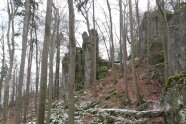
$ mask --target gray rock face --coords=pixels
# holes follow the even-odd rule
[[[184,71],[186,68],[186,6],[184,7],[179,7],[179,9],[177,9],[173,15],[172,20],[171,18],[170,29],[170,38],[171,36],[170,43],[170,60],[171,70],[172,74],[175,74]],[[181,4],[180,6],[182,6]]]
[[[186,75],[186,71],[182,73],[180,73],[170,77],[166,85],[165,86],[166,89],[165,94],[162,98],[164,102],[164,104],[167,108],[168,111],[169,109],[169,114],[166,115],[166,120],[168,124],[185,124],[186,122],[186,81],[185,83]]]
[[[89,83],[93,81],[93,79],[91,78],[93,74],[92,73],[92,68],[93,70],[92,66],[92,62],[93,58],[92,59],[93,55],[92,48],[92,44],[88,35],[85,31],[82,35],[83,40],[83,44],[82,47],[83,45],[84,57],[84,66],[85,64],[84,69],[84,73],[85,71],[84,76],[84,84],[86,85],[91,84]]]
[[[179,73],[185,70],[186,68],[186,3],[184,2],[179,5],[177,5],[177,8],[173,14],[169,12],[166,12],[169,25],[170,32],[170,36],[169,47],[170,47],[169,52],[169,57],[170,75],[175,75],[173,74]],[[163,59],[163,37],[162,33],[163,27],[161,24],[160,16],[158,11],[155,11],[151,12],[145,12],[140,28],[140,36],[138,44],[138,48],[140,55],[138,56],[145,56],[147,51],[147,32],[149,32],[150,36],[149,35],[150,58],[151,64],[156,65],[154,64],[162,63]],[[149,27],[150,29],[151,30],[147,31],[147,22],[149,16]],[[157,59],[162,58],[160,61]]]
[[[144,19],[143,17],[142,22],[140,28],[140,34],[138,46],[137,46],[139,50],[139,56],[143,56],[146,55],[147,49],[147,31],[149,34],[150,42],[152,45],[152,42],[157,42],[162,43],[161,34],[161,24],[159,14],[157,10],[156,11],[150,12],[145,12],[144,15]],[[149,32],[147,29],[148,19],[149,21]],[[159,52],[158,49],[157,51]],[[154,52],[153,50],[152,53]]]
[[[76,90],[81,90],[82,89],[84,84],[83,85],[84,81],[83,83],[84,77],[84,61],[83,60],[84,56],[82,48],[77,47],[76,50],[76,67],[75,72],[76,70],[75,75],[75,79],[76,83],[75,86]]]
[[[85,32],[82,34],[83,44],[82,46],[84,54],[84,73],[85,71],[84,76],[84,84],[87,85],[93,82],[93,75],[94,67],[93,69],[94,54],[93,55],[94,47],[95,42],[96,44],[96,58],[98,62],[99,51],[98,46],[98,35],[97,31],[92,29],[90,32],[90,36],[87,36],[89,35]],[[95,37],[94,35],[95,33]]]
[[[82,35],[83,43],[82,48],[76,47],[76,61],[75,84],[75,89],[77,90],[81,90],[85,84],[86,85],[87,85],[93,82],[93,62],[94,58],[93,53],[94,43],[97,42],[97,47],[96,45],[97,51],[96,55],[98,59],[98,35],[97,31],[91,30],[90,33],[90,37],[85,31]],[[67,52],[65,56],[63,59],[63,84],[66,89],[68,88],[68,69],[69,59],[69,55]],[[95,32],[95,39],[94,41],[93,35]]]
[[[84,66],[83,55],[82,48],[76,47],[76,60],[75,75],[75,89],[77,90],[81,90],[83,86],[83,82],[84,78],[83,76],[84,74]],[[63,73],[63,78],[62,80],[64,89],[67,93],[68,89],[68,72],[69,68],[68,70],[69,62],[69,53],[66,53],[63,59],[62,66],[63,66],[62,75]]]

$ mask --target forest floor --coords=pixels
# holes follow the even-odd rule
[[[119,66],[115,66],[117,67],[116,72],[117,78],[117,82],[113,81],[111,72],[108,72],[107,76],[103,79],[98,80],[96,85],[97,87],[97,96],[100,101],[100,103],[95,107],[100,108],[116,108],[134,110],[136,109],[136,100],[132,75],[131,69],[131,65],[129,63],[128,66],[127,74],[128,90],[128,94],[131,101],[130,105],[125,106],[124,103],[124,97],[125,87],[123,77],[121,72]],[[162,109],[161,104],[160,106],[160,101],[163,94],[163,86],[155,79],[151,79],[148,83],[146,74],[147,70],[147,63],[143,60],[137,60],[136,63],[136,73],[138,80],[139,91],[144,101],[145,101],[149,104],[142,109],[147,110],[151,110]],[[90,101],[90,98],[92,98],[94,93],[94,89],[93,86],[89,87],[84,91],[85,95],[83,98],[83,101],[88,102],[86,101]],[[159,117],[155,118],[149,118],[147,122],[147,124],[162,124],[164,123],[163,118]],[[91,119],[91,116],[86,116],[82,118],[82,119],[88,122],[89,121],[85,119]],[[153,77],[151,73],[150,78]],[[123,122],[121,122],[121,124],[126,124]]]
[[[114,109],[131,111],[139,109],[136,105],[136,99],[134,89],[131,67],[130,63],[129,62],[127,72],[128,90],[129,90],[128,94],[131,101],[128,105],[124,105],[124,91],[125,87],[123,79],[123,76],[119,67],[119,65],[116,65],[116,69],[117,81],[113,81],[111,71],[108,71],[108,73],[106,77],[97,81],[96,88],[97,86],[97,95],[96,102],[94,98],[93,99],[94,90],[93,86],[89,86],[84,89],[86,90],[76,93],[76,98],[77,102],[76,107],[76,120],[77,124],[86,124],[93,123],[95,124],[99,122],[93,122],[93,120],[100,119],[100,114],[98,118],[94,116],[93,112],[88,112],[90,108],[91,109]],[[150,81],[148,84],[146,75],[147,69],[147,65],[145,61],[143,60],[137,60],[136,63],[136,74],[138,78],[138,81],[139,91],[142,97],[146,104],[140,108],[140,109],[145,111],[152,110],[158,110],[158,111],[163,109],[160,104],[160,100],[163,94],[163,86],[155,79],[150,79]],[[67,118],[67,111],[65,105],[66,105],[64,101],[63,100],[59,100],[59,101],[53,103],[52,115],[51,115],[54,124],[65,124],[65,118]],[[153,118],[147,118],[146,123],[147,124],[164,124],[164,119],[161,117],[155,117]],[[124,120],[120,119],[119,121],[115,122],[107,122],[103,121],[98,124],[115,124],[136,124],[139,122],[134,122],[128,123]],[[29,116],[29,122],[26,124],[34,124],[35,120],[35,112],[34,114],[33,109],[31,106]],[[14,124],[12,120],[13,116],[10,111],[8,121],[10,122],[7,124]],[[61,121],[56,121],[56,120],[60,120]],[[116,118],[120,118],[118,117],[116,116]],[[149,77],[152,77],[152,73],[151,76]]]

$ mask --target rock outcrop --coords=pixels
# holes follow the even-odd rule
[[[169,68],[170,76],[181,72],[185,70],[186,68],[186,17],[186,3],[184,2],[180,4],[179,4],[174,12],[175,13],[172,13],[168,11],[166,13],[168,21],[170,33],[170,41],[168,42],[169,46]],[[163,36],[162,31],[164,27],[162,26],[159,13],[156,9],[155,11],[151,12],[145,12],[140,28],[140,34],[139,41],[137,46],[139,55],[138,56],[142,57],[147,55],[147,31],[149,34],[149,49],[150,53],[149,54],[150,60],[150,64],[157,66],[161,65],[160,66],[155,68],[160,68],[161,71],[163,67],[164,58],[163,51]],[[150,30],[148,32],[147,27],[147,21],[149,17],[149,26]]]
[[[76,50],[76,61],[75,84],[75,88],[76,90],[80,90],[82,89],[84,85],[88,85],[92,83],[93,81],[93,69],[94,71],[93,64],[94,57],[93,55],[93,51],[95,42],[96,42],[97,46],[96,47],[97,51],[96,56],[97,61],[99,64],[99,60],[103,60],[98,57],[99,56],[98,43],[98,33],[92,29],[90,32],[90,37],[85,31],[82,35],[83,42],[82,47],[82,48],[77,47]],[[66,89],[68,89],[68,69],[69,59],[70,59],[68,54],[67,52],[65,56],[63,59],[63,84]],[[95,41],[94,39],[94,33],[95,35]]]
[[[186,2],[184,3],[180,3],[182,4],[178,5],[176,10],[172,17],[170,24],[170,58],[170,69],[172,70],[170,70],[172,74],[176,74],[181,72],[185,70],[186,68]]]
[[[180,73],[170,77],[168,81],[165,86],[165,94],[163,98],[163,102],[166,109],[170,111],[170,113],[166,115],[166,120],[168,124],[185,124],[186,122],[186,71],[181,73]]]
[[[76,59],[75,74],[75,89],[77,90],[81,90],[84,84],[84,63],[83,59],[84,57],[82,48],[78,47],[76,47]],[[64,57],[62,62],[63,70],[62,69],[63,75],[63,81],[62,79],[64,90],[68,90],[68,78],[69,58],[70,60],[69,55],[69,53],[66,53]]]
[[[84,62],[84,66],[85,64],[84,69],[84,73],[85,71],[84,76],[84,81],[85,85],[90,84],[91,81],[92,83],[93,79],[92,77],[93,73],[93,65],[92,67],[93,61],[93,46],[91,41],[90,38],[86,32],[85,31],[82,35],[83,42],[82,49],[83,47],[84,56],[83,60]]]

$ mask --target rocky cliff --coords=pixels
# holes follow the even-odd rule
[[[169,45],[169,66],[170,75],[173,75],[181,72],[185,70],[186,68],[186,17],[186,3],[182,3],[178,5],[176,9],[173,13],[168,11],[166,13],[169,25],[170,35],[170,39],[168,43]],[[159,66],[161,66],[156,68],[162,68],[164,59],[163,52],[163,36],[162,31],[164,27],[161,23],[159,12],[156,10],[157,11],[149,12],[145,12],[140,28],[140,36],[138,44],[138,53],[140,53],[141,54],[137,55],[142,57],[147,55],[147,32],[149,33],[149,37],[150,63],[152,65]],[[149,29],[151,30],[147,30],[147,22],[149,18]]]

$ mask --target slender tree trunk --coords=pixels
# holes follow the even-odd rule
[[[132,5],[131,0],[129,0],[129,7],[130,21],[130,29],[131,43],[131,49],[132,63],[132,72],[134,87],[135,93],[137,100],[137,101],[139,105],[143,102],[142,101],[139,91],[137,78],[136,74],[135,61],[135,51],[134,47],[135,48],[134,44],[134,40],[133,27],[133,18],[132,9]]]
[[[36,54],[35,52],[36,60],[35,58],[36,70],[35,85],[36,89],[35,98],[34,97],[35,103],[35,111],[37,115],[36,109],[37,110],[38,95],[38,91],[39,79],[39,67],[40,63],[38,58],[38,54],[39,50],[38,45],[37,30],[37,29],[38,28],[34,27],[35,40]],[[32,21],[33,25],[36,25],[35,12],[36,8],[35,10],[36,5],[34,4],[33,7],[33,15],[32,13],[33,19],[32,17],[33,20]],[[34,2],[35,3],[35,0],[33,0]]]
[[[12,104],[15,100],[16,92],[16,79],[17,71],[17,67],[15,67],[14,70],[13,78],[12,83],[12,91],[11,102]]]
[[[22,102],[22,89],[24,77],[25,60],[26,56],[27,43],[28,37],[27,39],[29,26],[30,10],[30,0],[26,0],[25,13],[23,28],[22,42],[22,46],[21,61],[19,73],[19,77],[18,92],[16,100],[16,109],[15,113],[16,111],[15,116],[16,114],[15,119],[15,124],[21,124],[21,118]]]
[[[161,19],[163,30],[163,41],[164,57],[164,66],[165,64],[164,70],[165,82],[167,82],[168,78],[170,75],[170,68],[169,70],[170,59],[169,59],[170,57],[169,52],[170,48],[169,44],[170,46],[169,40],[170,42],[170,36],[168,23],[166,15],[164,8],[165,7],[161,5],[160,0],[156,0],[156,5],[157,3],[158,7],[161,17],[160,19]]]
[[[139,0],[135,0],[135,4],[136,8],[135,6],[136,12],[136,18],[137,22],[136,35],[136,42],[137,40],[136,45],[136,51],[135,55],[139,57],[140,55],[140,50],[139,46],[140,42],[139,44],[140,39],[139,41],[140,29],[139,30],[140,26],[140,21],[139,8]]]
[[[98,28],[100,31],[102,35],[105,47],[107,52],[108,60],[110,61],[109,51],[107,46],[105,37],[103,33],[103,32],[98,24],[97,23]]]
[[[147,6],[147,10],[148,14],[147,17],[147,35],[146,33],[147,37],[147,83],[150,83],[150,67],[149,69],[150,65],[149,61],[150,59],[150,47],[149,49],[150,45],[149,47],[150,43],[149,45],[150,41],[150,36],[149,31],[150,33],[150,26],[149,28],[150,24],[150,15],[151,17],[150,12],[150,1],[148,0]]]
[[[68,0],[69,16],[69,46],[70,46],[69,50],[70,56],[69,73],[69,94],[68,109],[69,107],[68,114],[68,124],[74,124],[75,108],[74,90],[75,82],[75,65],[76,49],[75,32],[75,26],[74,28],[75,22],[75,17],[74,13],[73,0]]]
[[[24,110],[24,121],[26,124],[27,117],[26,116],[28,112],[29,102],[29,94],[30,90],[29,92],[30,89],[31,75],[32,59],[33,53],[33,44],[32,37],[31,35],[30,47],[28,59],[28,65],[27,72],[27,76],[26,91],[25,97]]]
[[[116,75],[114,61],[115,61],[114,57],[115,59],[114,54],[114,45],[113,32],[113,27],[112,20],[111,9],[109,1],[107,0],[107,6],[109,11],[110,25],[110,33],[111,47],[111,56],[112,70],[113,80],[116,81]]]
[[[57,31],[56,27],[58,26],[57,22],[58,24],[58,14],[56,14],[55,20],[55,24],[53,33],[51,38],[50,47],[50,55],[49,70],[49,82],[48,86],[49,92],[49,96],[48,100],[49,98],[48,107],[47,116],[46,120],[46,124],[50,124],[51,108],[52,99],[53,93],[53,69],[54,57],[55,49],[56,33],[56,29]]]
[[[85,19],[86,20],[88,33],[90,34],[90,28],[89,15],[87,10],[85,13],[86,16]]]
[[[7,71],[7,67],[5,65],[5,49],[4,36],[3,31],[4,33],[4,29],[2,27],[2,35],[3,33],[2,40],[2,57],[3,55],[2,62],[2,67],[1,72],[0,85],[0,109],[1,111],[1,106],[2,96],[1,98],[2,87],[3,81],[6,76]]]
[[[123,52],[122,56],[123,55],[122,59],[123,57],[123,70],[124,68],[123,72],[124,80],[125,90],[124,99],[126,103],[129,101],[128,90],[127,74],[127,66],[126,62],[127,56],[126,43],[126,39],[125,41],[126,37],[125,36],[127,35],[123,34],[127,32],[124,32],[123,19],[123,13],[122,4],[122,0],[119,0],[120,14],[120,25],[121,39]]]
[[[33,36],[33,28],[35,27],[31,27],[30,34],[30,40],[31,38],[30,43],[30,47],[28,59],[28,65],[27,72],[27,76],[26,91],[25,99],[24,110],[24,123],[26,123],[27,117],[26,117],[28,112],[29,102],[29,94],[30,90],[29,92],[30,88],[31,76],[32,63],[33,49],[33,45],[34,41]],[[32,25],[34,25],[35,10],[35,5],[33,5],[33,11],[31,16],[32,18]]]
[[[44,124],[45,116],[45,109],[46,95],[47,79],[48,62],[48,56],[49,46],[50,38],[51,32],[50,34],[51,28],[52,12],[52,8],[53,0],[47,0],[47,8],[45,22],[45,31],[43,47],[42,53],[41,70],[40,87],[39,98],[39,102],[37,118],[37,124]]]
[[[7,38],[7,45],[8,47],[10,60],[9,61],[9,68],[7,74],[5,78],[4,94],[3,105],[3,124],[6,124],[7,122],[8,109],[9,97],[9,86],[12,75],[13,66],[14,56],[15,47],[14,46],[14,15],[13,11],[10,12],[10,6],[13,7],[9,4],[13,4],[8,2],[10,1],[7,1],[7,7],[9,20],[8,23]],[[10,27],[12,23],[12,31],[11,44],[10,41]],[[12,11],[13,9],[11,8]]]
[[[93,45],[93,59],[94,57],[93,64],[93,79],[94,93],[94,98],[98,97],[97,96],[96,80],[96,76],[97,66],[97,57],[98,59],[97,52],[98,52],[97,49],[97,41],[96,37],[95,22],[95,1],[94,0],[92,1],[93,3],[93,27],[94,31],[93,36],[93,42],[94,40]]]
[[[59,76],[60,62],[60,42],[61,42],[59,34],[59,28],[60,20],[59,11],[60,10],[56,9],[57,21],[57,25],[56,34],[57,32],[56,36],[57,34],[56,43],[57,50],[56,57],[56,66],[55,81],[55,99],[58,100],[59,98]]]
[[[37,34],[36,30],[35,28],[36,40],[36,61],[35,59],[36,65],[36,77],[35,81],[36,79],[35,84],[36,89],[35,98],[35,110],[37,110],[38,97],[38,93],[39,79],[39,66],[40,64],[38,56],[39,52],[38,47]],[[36,113],[37,113],[37,112],[36,111]]]

